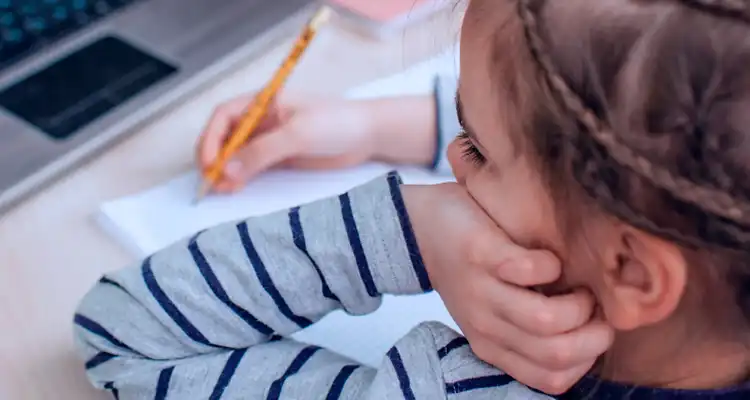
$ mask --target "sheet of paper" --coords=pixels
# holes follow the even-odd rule
[[[146,256],[182,238],[200,230],[221,223],[284,209],[342,193],[392,170],[391,166],[374,163],[348,169],[321,171],[271,171],[250,182],[242,191],[231,196],[209,196],[196,205],[192,202],[200,182],[198,174],[194,172],[181,176],[165,184],[139,194],[101,205],[99,221],[107,230],[138,256]],[[448,180],[415,168],[400,168],[405,180],[415,183],[434,183]]]

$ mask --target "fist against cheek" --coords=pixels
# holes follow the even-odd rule
[[[550,298],[529,288],[549,284],[559,279],[561,269],[558,259],[545,250],[529,250],[517,246],[476,203],[461,185],[453,183],[429,186],[402,186],[404,200],[432,285],[441,296],[448,310],[468,340],[473,351],[481,359],[493,365],[527,385],[552,394],[564,392],[587,373],[596,360],[611,345],[612,331],[605,323],[592,320],[595,299],[585,290]]]

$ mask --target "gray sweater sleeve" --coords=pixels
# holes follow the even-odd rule
[[[401,399],[442,399],[489,393],[501,396],[519,384],[473,357],[464,338],[438,323],[425,323],[415,328],[388,351],[378,369],[363,366],[327,350],[283,337],[314,323],[332,310],[342,309],[351,314],[365,314],[378,308],[383,293],[408,294],[431,290],[401,196],[399,176],[391,174],[342,195],[282,212],[217,226],[155,253],[139,264],[105,276],[83,299],[74,318],[76,336],[89,378],[95,386],[111,391],[118,399]]]
[[[446,151],[448,146],[454,139],[461,130],[455,107],[455,95],[457,87],[457,83],[455,78],[444,76],[435,77],[434,94],[436,109],[436,124],[437,128],[436,137],[437,143],[435,155],[433,159],[432,168],[437,172],[443,174],[451,174],[451,168],[446,157]]]

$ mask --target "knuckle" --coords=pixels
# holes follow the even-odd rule
[[[570,386],[568,378],[562,373],[551,373],[544,386],[543,392],[544,391],[549,394],[556,395],[560,395],[566,392]]]
[[[551,368],[560,369],[566,368],[571,363],[573,358],[573,354],[571,346],[565,341],[558,340],[550,343],[546,357],[546,361]]]
[[[534,313],[532,316],[532,321],[537,328],[540,333],[547,335],[555,333],[555,315],[549,310],[542,308]]]

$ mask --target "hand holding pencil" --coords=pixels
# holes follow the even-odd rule
[[[298,63],[302,55],[308,47],[320,28],[330,18],[330,9],[323,7],[313,16],[298,38],[289,54],[268,84],[259,92],[251,106],[240,120],[233,133],[219,152],[217,159],[204,172],[204,181],[195,199],[196,203],[209,193],[217,180],[221,175],[226,164],[229,160],[257,129],[266,115],[272,102]]]

